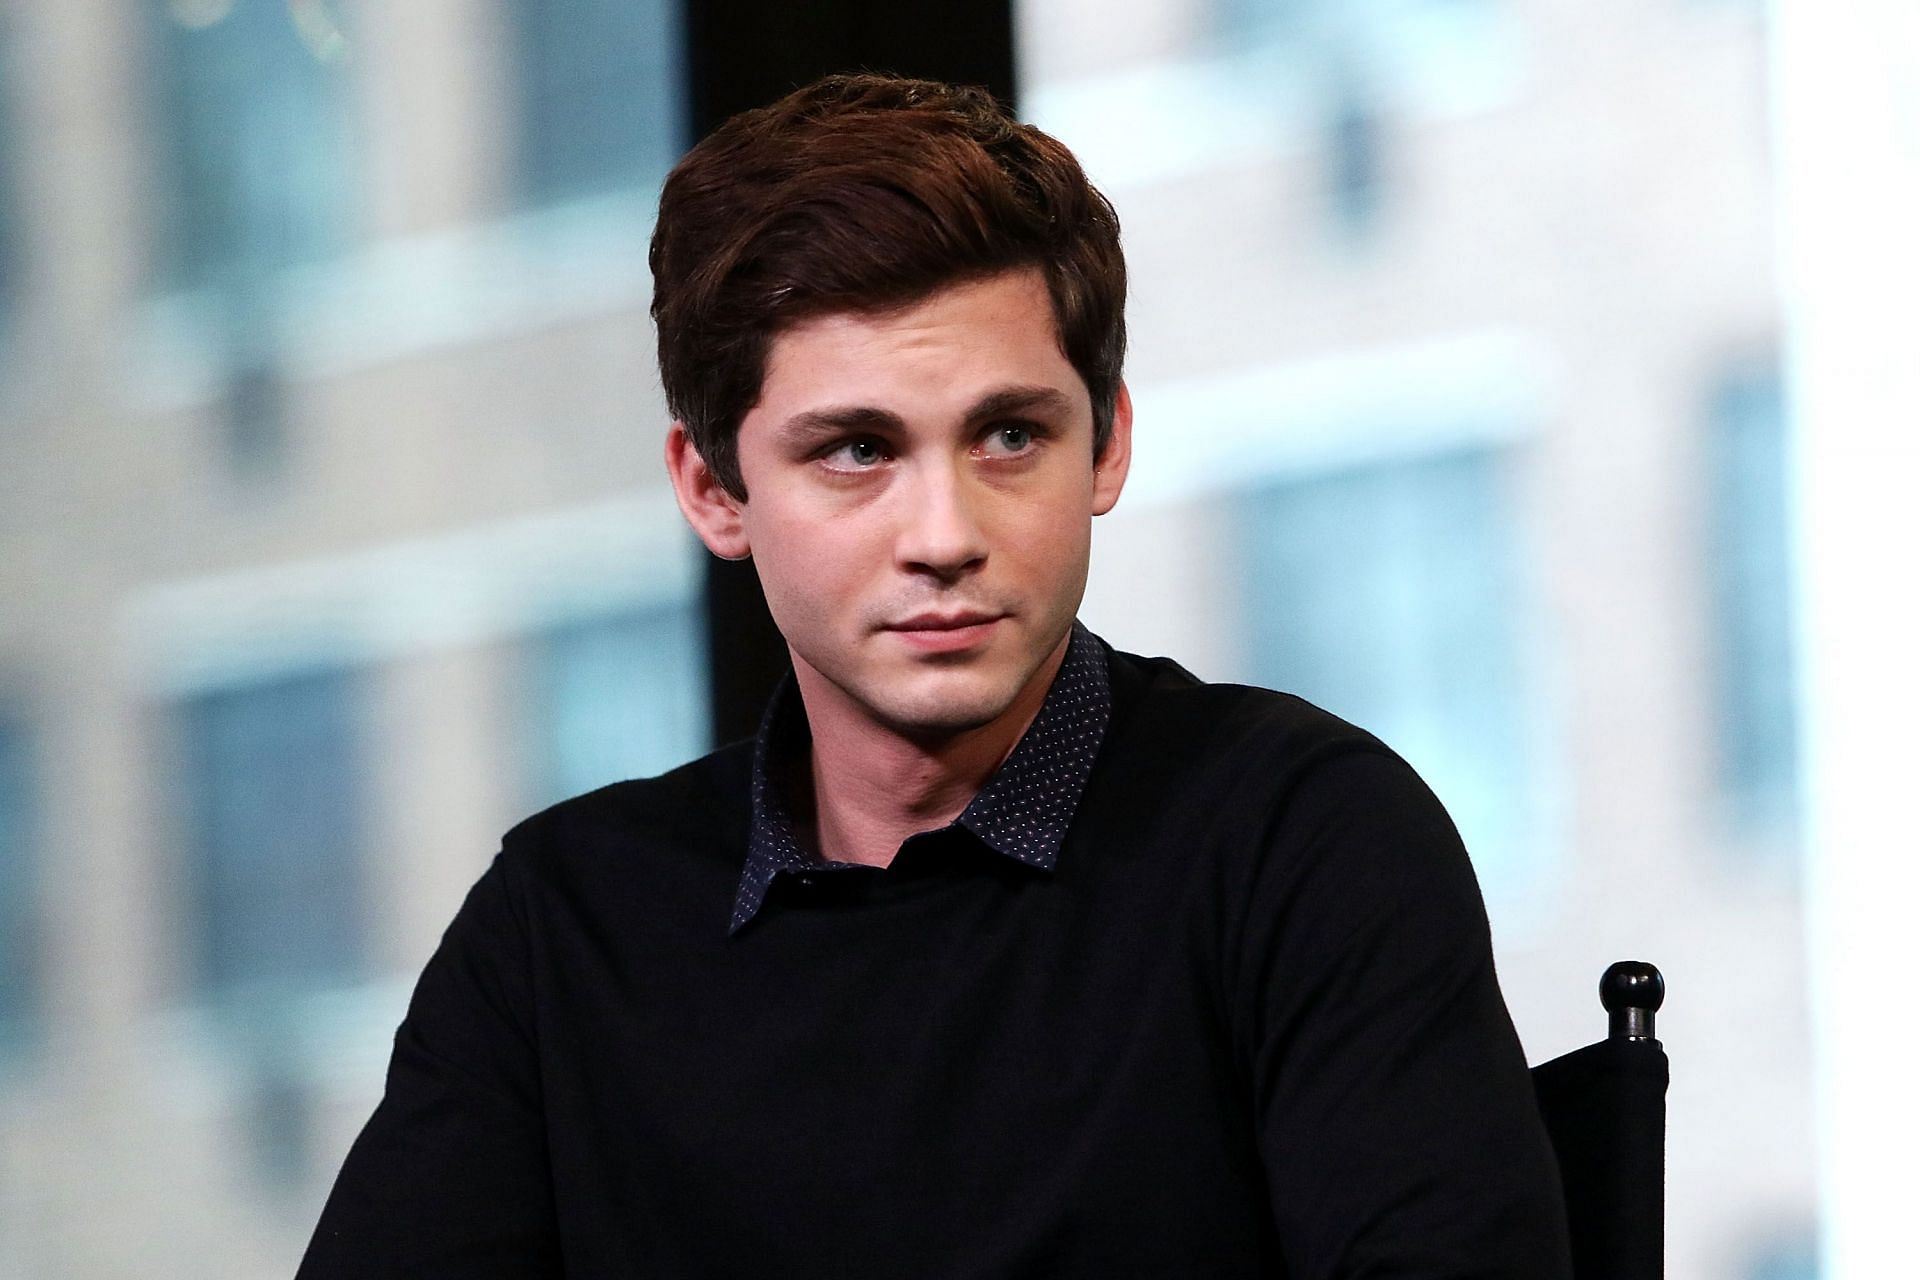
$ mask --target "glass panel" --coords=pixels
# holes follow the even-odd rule
[[[1496,0],[1212,0],[1213,28],[1225,43],[1252,38],[1287,39],[1324,39],[1341,32],[1394,31],[1432,21],[1444,21],[1462,11],[1489,9]]]
[[[1461,831],[1489,894],[1511,887],[1530,870],[1529,794],[1513,530],[1508,512],[1499,457],[1489,451],[1389,463],[1272,485],[1242,499],[1253,680],[1306,698],[1373,732],[1408,759],[1443,800]]]
[[[358,681],[348,672],[328,671],[198,696],[179,708],[190,830],[188,851],[198,983],[205,993],[222,1002],[275,998],[345,984],[363,976],[366,954],[366,902],[362,880],[365,784]]]
[[[1766,1241],[1754,1251],[1753,1260],[1741,1272],[1742,1280],[1818,1280],[1821,1272],[1817,1234],[1810,1230],[1800,1234],[1774,1238]]]
[[[13,97],[15,78],[12,72],[14,45],[4,24],[0,24],[0,323],[3,323],[18,280],[22,249],[18,239],[16,149],[12,125],[14,113]]]
[[[153,5],[162,148],[172,208],[160,275],[173,286],[240,285],[269,272],[326,255],[343,246],[349,228],[349,92],[341,33],[333,24],[335,5],[264,0],[148,0]]]
[[[662,178],[683,145],[682,97],[679,82],[678,7],[663,0],[512,0],[510,11],[516,69],[520,83],[520,180],[523,197],[531,203],[652,186]]]
[[[534,783],[539,803],[550,803],[618,780],[656,775],[691,759],[707,749],[706,670],[703,639],[695,609],[690,604],[662,606],[568,624],[550,631],[536,643],[534,684],[537,755]]]
[[[1215,49],[1263,63],[1309,105],[1308,127],[1319,133],[1320,185],[1333,230],[1357,240],[1372,229],[1392,188],[1386,170],[1391,158],[1385,122],[1392,99],[1425,73],[1421,65],[1434,59],[1443,39],[1421,39],[1421,32],[1474,26],[1486,20],[1494,0],[1212,0],[1210,28]]]
[[[1367,232],[1374,224],[1387,194],[1385,142],[1382,119],[1360,77],[1349,70],[1335,78],[1326,131],[1326,181],[1330,206],[1340,226],[1356,236]]]
[[[1726,378],[1714,397],[1710,412],[1709,464],[1710,572],[1715,610],[1717,657],[1714,668],[1721,784],[1740,824],[1753,830],[1785,833],[1795,821],[1797,721],[1793,655],[1786,438],[1781,386],[1777,369],[1742,370]]]
[[[0,718],[0,1056],[26,1038],[36,998],[39,941],[34,870],[31,845],[32,782],[26,734],[17,723]]]

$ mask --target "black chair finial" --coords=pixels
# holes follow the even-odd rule
[[[1654,1036],[1654,1013],[1663,1005],[1664,979],[1652,964],[1628,961],[1610,965],[1600,983],[1600,996],[1611,1017],[1609,1037],[1531,1068],[1534,1090],[1559,1165],[1565,1197],[1576,1280],[1661,1280],[1664,1265],[1665,1137],[1669,1061],[1663,1045]]]
[[[1620,961],[1608,966],[1599,984],[1600,1000],[1609,1013],[1609,1039],[1655,1040],[1655,1013],[1661,1007],[1664,997],[1664,979],[1654,964],[1638,961]]]

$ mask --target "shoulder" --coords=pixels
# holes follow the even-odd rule
[[[1115,784],[1103,789],[1159,829],[1179,832],[1181,847],[1212,849],[1243,878],[1289,894],[1327,886],[1386,900],[1434,890],[1479,912],[1477,888],[1454,826],[1437,798],[1409,764],[1374,735],[1294,695],[1256,687],[1200,681],[1169,660],[1115,653],[1109,663],[1115,686],[1113,734],[1103,758]]]
[[[503,836],[500,864],[506,875],[522,882],[591,883],[632,876],[656,878],[711,862],[725,865],[727,850],[744,846],[750,821],[751,743],[743,741],[726,746],[670,771],[651,778],[622,781],[564,800],[519,822]]]
[[[1112,650],[1109,663],[1115,699],[1111,746],[1117,757],[1141,756],[1192,782],[1231,789],[1245,784],[1275,792],[1286,789],[1330,762],[1347,757],[1372,758],[1407,768],[1375,735],[1295,695],[1256,686],[1201,681],[1168,657],[1147,658]]]

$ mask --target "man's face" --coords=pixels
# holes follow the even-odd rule
[[[740,424],[738,454],[747,501],[718,496],[718,524],[688,510],[709,546],[724,556],[750,552],[814,717],[840,711],[915,740],[935,740],[992,723],[1017,704],[1030,713],[1084,595],[1092,516],[1109,510],[1119,495],[1129,455],[1130,407],[1121,393],[1112,442],[1095,467],[1088,388],[1061,353],[1044,280],[1037,271],[1017,271],[947,289],[886,316],[833,313],[805,321],[773,341],[760,398]]]

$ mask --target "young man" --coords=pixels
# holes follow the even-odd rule
[[[1465,856],[1441,808],[1403,763],[1367,734],[1280,693],[1199,683],[1170,662],[1122,655],[1077,626],[1093,519],[1118,500],[1130,463],[1131,406],[1122,380],[1124,272],[1114,214],[1059,143],[1008,118],[981,92],[863,75],[826,80],[732,121],[686,156],[667,182],[653,248],[661,366],[672,413],[666,461],[685,516],[715,555],[753,559],[794,664],[758,735],[654,780],[623,783],[559,805],[512,830],[427,967],[396,1043],[386,1096],[347,1160],[301,1272],[304,1276],[1475,1277],[1552,1280],[1568,1273],[1559,1187],[1491,961],[1484,911]]]

